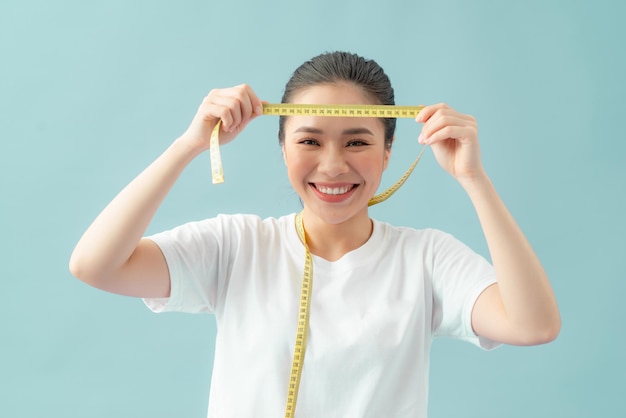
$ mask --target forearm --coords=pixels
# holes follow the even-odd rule
[[[484,175],[478,179],[463,185],[477,212],[488,246],[495,272],[504,312],[510,329],[524,340],[531,341],[535,339],[544,340],[556,336],[560,327],[560,317],[556,301],[547,275],[533,249],[495,189],[488,177]]]
[[[129,260],[161,203],[183,170],[198,152],[176,140],[172,145],[120,192],[97,217],[83,235],[74,249],[70,262],[70,269],[74,275],[89,283],[112,274]]]

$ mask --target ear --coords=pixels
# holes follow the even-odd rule
[[[287,164],[287,158],[285,150],[285,147],[284,142],[281,146],[282,153],[283,155],[283,159],[286,166]]]
[[[392,145],[395,140],[395,134],[392,138],[391,144],[387,147],[385,148],[384,155],[384,163],[383,170],[385,170],[387,169],[389,160],[391,155],[391,151]]]

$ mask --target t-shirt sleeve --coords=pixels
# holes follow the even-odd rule
[[[454,338],[470,342],[484,349],[491,349],[497,347],[500,343],[476,335],[472,328],[471,317],[474,304],[482,292],[488,287],[496,282],[493,268],[488,261],[451,235],[440,232],[433,241],[433,258],[432,273],[433,295],[433,335]]]
[[[236,228],[229,228],[225,227],[226,218],[222,216],[215,218],[185,224],[168,231],[163,232],[147,237],[158,245],[164,256],[169,270],[171,289],[169,298],[144,299],[144,303],[154,312],[164,312],[213,313],[219,304],[224,291],[228,284],[229,261],[232,255],[232,235],[236,232]],[[229,230],[229,234],[225,234],[225,230]]]

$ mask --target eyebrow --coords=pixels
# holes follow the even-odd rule
[[[361,135],[359,134],[375,135],[369,129],[362,127],[352,128],[347,129],[342,132],[343,135]],[[302,132],[307,133],[318,134],[322,134],[325,132],[318,128],[311,127],[307,126],[302,126],[295,130],[294,133],[300,133]]]

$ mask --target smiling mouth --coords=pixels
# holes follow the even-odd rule
[[[315,188],[319,192],[326,195],[335,196],[342,195],[347,193],[359,186],[356,184],[349,185],[338,187],[330,187],[318,185],[311,183],[311,186]]]

